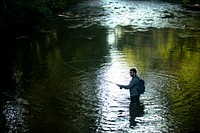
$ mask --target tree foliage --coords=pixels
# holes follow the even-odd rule
[[[2,12],[7,14],[12,13],[16,15],[17,16],[21,16],[28,15],[30,12],[30,15],[48,15],[54,12],[60,11],[67,7],[68,4],[74,2],[73,0],[30,0],[3,0],[1,4],[2,10],[3,8]]]
[[[26,21],[30,21],[38,19],[38,18],[46,16],[51,15],[58,12],[63,11],[71,4],[74,3],[81,1],[82,0],[2,0],[0,3],[0,28],[4,28],[11,25],[15,23],[16,24],[23,23]]]

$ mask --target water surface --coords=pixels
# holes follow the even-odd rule
[[[199,17],[198,13],[184,10],[176,4],[162,2],[144,1],[96,1],[94,2],[80,3],[78,6],[72,9],[65,14],[55,18],[50,18],[51,20],[47,27],[51,32],[44,32],[40,28],[41,32],[24,39],[17,39],[14,43],[18,46],[10,64],[12,82],[8,81],[8,84],[3,88],[9,88],[13,91],[4,91],[1,95],[7,98],[3,104],[2,114],[3,114],[6,132],[67,132],[72,133],[79,132],[83,133],[94,132],[159,132],[181,132],[199,131],[199,89],[200,43],[198,21],[192,21]],[[139,76],[145,79],[146,91],[141,97],[140,105],[130,105],[129,91],[120,89],[113,83],[128,84],[130,80],[129,71],[133,67],[137,68]]]

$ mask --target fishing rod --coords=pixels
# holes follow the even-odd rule
[[[66,66],[76,70],[87,75],[92,76],[94,75],[90,74],[92,73],[86,72],[85,71],[73,66],[68,64],[68,62],[67,62],[62,63]],[[113,84],[117,85],[118,84],[114,82],[109,80],[103,79],[103,80],[112,84]]]

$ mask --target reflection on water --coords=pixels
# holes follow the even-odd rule
[[[131,31],[131,27],[121,27],[119,26],[112,30],[95,29],[96,33],[92,40],[88,40],[86,36],[91,36],[92,32],[84,34],[84,38],[72,40],[71,37],[83,36],[83,32],[79,32],[79,29],[74,30],[72,35],[58,34],[58,42],[53,45],[48,42],[44,44],[51,49],[45,53],[42,47],[43,46],[42,40],[36,41],[40,43],[30,43],[32,48],[37,46],[37,50],[33,48],[30,56],[35,57],[27,63],[28,69],[24,66],[23,72],[28,81],[27,85],[20,84],[22,89],[26,87],[21,93],[22,98],[21,102],[8,102],[4,107],[3,113],[7,118],[7,126],[12,132],[15,128],[18,130],[37,132],[41,131],[46,132],[54,131],[61,132],[65,132],[69,131],[74,132],[108,132],[112,131],[119,132],[130,132],[134,131],[149,132],[178,132],[195,130],[199,130],[197,120],[199,120],[199,109],[198,102],[194,102],[199,98],[198,84],[199,74],[199,49],[200,41],[198,37],[200,32],[166,29],[150,29],[145,32],[126,32],[127,30]],[[116,83],[128,83],[130,79],[128,71],[132,67],[136,67],[141,77],[145,79],[147,91],[141,97],[141,104],[131,107],[128,90],[120,90],[117,86],[109,81]],[[191,42],[191,36],[180,36],[180,34],[192,34],[193,41]],[[16,79],[20,79],[21,74],[16,72]],[[16,117],[9,117],[12,113]],[[14,125],[10,123],[20,123]],[[22,56],[28,56],[28,53]],[[19,67],[21,65],[19,60]]]
[[[163,29],[148,28],[144,30],[138,30],[131,26],[114,26],[108,29],[97,26],[91,26],[83,28],[69,28],[68,21],[63,20],[52,23],[53,27],[52,33],[35,35],[26,40],[18,40],[15,42],[18,48],[14,58],[15,62],[13,68],[13,97],[5,102],[2,113],[5,118],[5,126],[9,132],[68,132],[72,133],[77,132],[85,133],[92,132],[180,132],[199,131],[199,100],[200,58],[200,34],[199,30],[162,28]],[[146,84],[146,92],[141,97],[140,104],[132,105],[129,98],[129,91],[119,89],[114,83],[126,84],[130,82],[129,69],[135,66],[138,70],[138,75],[144,79]],[[6,92],[2,95],[9,95],[11,92]],[[116,6],[115,10],[123,9]],[[76,25],[77,22],[70,25]],[[117,1],[112,3],[118,4]],[[147,8],[147,11],[151,9]]]
[[[130,103],[129,109],[130,119],[130,126],[131,128],[136,126],[137,125],[137,121],[136,118],[139,117],[143,117],[144,113],[144,107],[143,103],[139,103],[135,104],[136,103]]]

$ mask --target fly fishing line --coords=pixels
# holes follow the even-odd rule
[[[70,65],[70,63],[75,63],[76,62],[76,63],[80,61],[68,61],[70,62],[64,62],[63,64],[68,67],[78,71],[78,72],[83,73],[89,76],[89,77],[93,77],[95,75],[90,74],[92,73],[86,72],[85,71],[78,68],[74,66]],[[103,80],[110,83],[117,85],[115,82],[109,80],[103,79],[101,80]],[[81,62],[84,61],[92,61],[90,60],[80,60]]]

